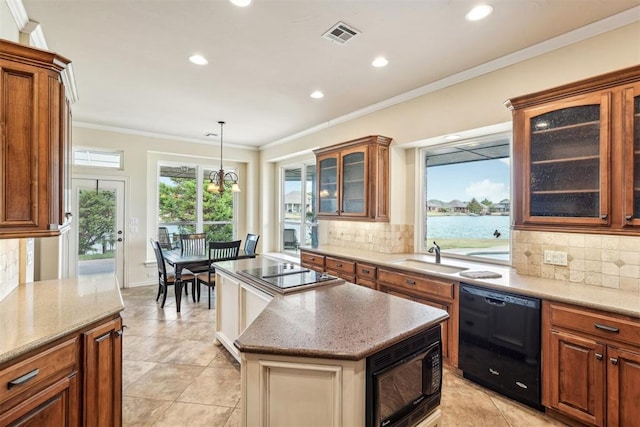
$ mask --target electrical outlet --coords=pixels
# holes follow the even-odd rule
[[[561,251],[544,251],[544,256],[543,260],[545,264],[557,265],[562,266],[567,266],[568,264],[567,252]]]

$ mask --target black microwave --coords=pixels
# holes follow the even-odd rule
[[[442,355],[440,331],[440,325],[405,340],[375,354],[367,359],[367,412],[366,416],[367,426],[374,427],[387,427],[415,425],[428,416],[440,403],[442,379]]]

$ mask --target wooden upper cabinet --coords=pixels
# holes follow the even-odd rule
[[[61,74],[70,61],[56,54],[6,41],[0,41],[0,238],[57,236],[68,223],[69,218],[66,198],[70,182],[68,170],[70,143],[70,111],[65,95]]]
[[[314,151],[317,161],[318,185],[318,217],[326,219],[333,218],[376,221],[389,221],[389,147],[392,139],[382,136],[369,136],[320,149]]]
[[[552,229],[560,227],[565,231],[596,232],[638,232],[632,228],[640,224],[640,149],[640,65],[612,73],[507,101],[507,106],[513,110],[514,218],[515,229]]]

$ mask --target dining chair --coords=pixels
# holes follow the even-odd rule
[[[215,270],[213,263],[220,261],[237,259],[241,242],[241,240],[235,240],[237,241],[223,242],[209,242],[208,247],[209,267],[207,271],[196,275],[196,283],[197,301],[200,301],[200,284],[203,284],[208,287],[208,308],[211,309],[211,291],[215,286]]]
[[[255,254],[255,253],[260,235],[248,233],[245,240],[244,251],[247,254]]]
[[[156,259],[158,271],[158,284],[159,282],[158,293],[156,299],[156,303],[162,294],[163,296],[161,308],[164,308],[168,291],[168,287],[175,284],[175,273],[168,271],[163,255],[161,246],[159,242],[152,239],[149,239],[153,248]],[[194,274],[188,270],[183,270],[180,281],[194,284],[196,279]]]
[[[191,234],[180,234],[181,248],[181,255],[196,255],[205,254],[206,244],[206,233],[193,233]]]
[[[170,250],[174,249],[169,232],[168,231],[167,227],[159,227],[158,230],[158,241],[163,249],[167,249]]]

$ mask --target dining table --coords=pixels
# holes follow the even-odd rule
[[[176,250],[164,251],[163,256],[166,262],[174,268],[175,280],[175,293],[177,312],[179,313],[180,311],[183,283],[181,279],[182,271],[186,269],[200,271],[205,270],[209,265],[209,256],[207,252],[199,254],[182,254],[180,249]],[[258,255],[254,252],[246,252],[240,249],[237,257],[232,259],[241,259],[254,258]],[[223,260],[215,260],[218,261],[225,261]]]

